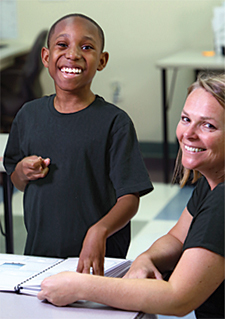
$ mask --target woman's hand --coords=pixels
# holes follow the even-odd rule
[[[132,264],[128,272],[125,274],[124,278],[142,278],[163,279],[162,275],[149,258],[145,253],[143,253],[135,259],[135,260]]]
[[[53,304],[57,306],[64,306],[72,303],[79,300],[79,279],[78,281],[79,274],[75,272],[71,272],[62,272],[58,274],[48,277],[43,280],[41,284],[41,290],[37,296],[39,300],[46,300]]]

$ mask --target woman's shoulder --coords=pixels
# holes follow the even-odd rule
[[[221,183],[216,186],[213,190],[211,190],[206,178],[203,175],[198,181],[190,199],[187,206],[189,211],[192,215],[195,215],[200,207],[213,207],[224,206],[224,183]]]

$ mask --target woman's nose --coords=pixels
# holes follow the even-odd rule
[[[183,134],[186,139],[194,138],[195,139],[198,137],[197,130],[195,126],[189,125],[191,126],[186,127],[186,128]]]

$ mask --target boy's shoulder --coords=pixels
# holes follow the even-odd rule
[[[104,110],[107,112],[110,112],[116,114],[124,114],[122,115],[128,116],[128,115],[124,110],[112,103],[107,101],[102,97],[98,95],[96,95],[95,105],[98,107],[101,107],[101,111]]]
[[[54,100],[55,94],[51,94],[53,95],[48,95],[32,100],[25,103],[24,106],[28,107],[30,106],[34,106],[32,107],[39,105],[45,105],[45,104],[50,102]]]
[[[124,110],[112,103],[105,100],[103,97],[96,95],[96,98],[91,113],[90,113],[93,118],[96,118],[107,125],[107,124],[112,123],[114,127],[128,125],[133,125],[133,123],[129,115]]]
[[[19,113],[28,113],[40,112],[44,111],[49,104],[49,103],[53,103],[53,102],[55,95],[56,94],[54,94],[47,96],[43,96],[43,97],[26,102],[21,108]]]

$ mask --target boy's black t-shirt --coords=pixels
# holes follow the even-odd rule
[[[210,187],[206,179],[203,176],[199,181],[195,189],[191,198],[188,203],[187,208],[193,217],[193,220],[186,239],[184,243],[183,250],[195,247],[201,247],[214,252],[224,257],[224,183],[219,184],[211,191]],[[224,281],[218,288],[195,312],[197,318],[224,318]]]
[[[115,205],[117,198],[127,194],[137,193],[141,196],[150,192],[153,188],[140,153],[138,142],[133,124],[128,115],[116,106],[106,102],[103,98],[96,96],[95,101],[86,108],[78,112],[67,114],[63,114],[56,111],[53,104],[55,94],[25,104],[18,113],[12,126],[4,158],[4,164],[8,175],[13,172],[17,163],[26,156],[36,155],[45,158],[49,157],[51,161],[49,172],[45,178],[29,182],[24,193],[24,207],[25,225],[28,233],[25,250],[25,254],[34,255],[65,258],[71,256],[79,256],[84,238],[89,227],[94,224],[106,214]],[[129,246],[130,238],[130,222],[124,228],[108,238],[106,255],[113,257],[125,257]]]

